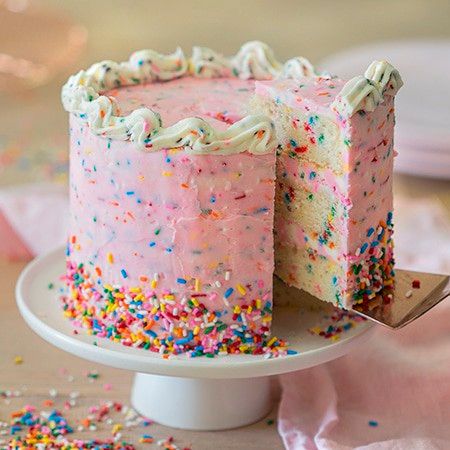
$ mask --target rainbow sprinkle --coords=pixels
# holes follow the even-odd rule
[[[367,232],[367,236],[373,239],[366,242],[359,248],[355,251],[355,261],[351,264],[347,275],[353,283],[355,287],[352,297],[353,303],[357,305],[365,305],[374,300],[378,301],[378,294],[382,295],[384,303],[389,303],[395,275],[394,268],[393,248],[392,237],[393,231],[392,212],[388,212],[386,221],[381,221],[376,231],[371,227]]]
[[[16,450],[43,449],[79,450],[83,449],[108,450],[134,450],[135,446],[124,442],[118,442],[113,439],[102,440],[96,439],[87,440],[77,439],[70,440],[65,437],[68,435],[74,433],[74,429],[70,426],[60,411],[54,410],[48,413],[44,411],[38,413],[35,407],[30,405],[26,405],[20,410],[16,411],[11,414],[11,419],[9,433],[12,436],[8,444],[7,448]],[[91,426],[92,431],[95,427]]]
[[[352,312],[336,308],[335,308],[331,314],[324,315],[322,322],[308,330],[312,335],[319,336],[332,341],[338,341],[343,333],[347,332],[354,328],[359,323],[366,321],[364,317],[358,315]]]
[[[109,339],[127,346],[145,349],[159,353],[165,357],[186,352],[189,357],[222,355],[243,353],[256,355],[266,354],[273,356],[292,354],[288,349],[285,341],[276,337],[270,337],[270,325],[272,318],[272,307],[270,299],[251,298],[244,287],[239,284],[237,289],[243,297],[230,313],[226,314],[226,304],[218,301],[213,293],[202,290],[200,279],[194,279],[192,283],[181,277],[177,278],[178,284],[189,289],[190,296],[179,296],[176,291],[157,290],[158,273],[147,285],[130,287],[106,284],[89,272],[83,264],[77,264],[67,261],[67,273],[63,278],[68,288],[68,294],[62,296],[62,300],[65,316],[71,319],[75,326],[86,328],[91,335]],[[206,307],[204,302],[207,297],[217,303],[217,307],[213,309]],[[233,287],[228,287],[224,294],[225,300],[235,292]]]

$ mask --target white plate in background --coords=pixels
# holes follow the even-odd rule
[[[320,68],[348,79],[362,73],[374,59],[384,59],[392,63],[399,71],[405,84],[397,95],[396,104],[397,115],[396,134],[396,148],[399,152],[395,166],[396,171],[417,175],[450,179],[450,40],[406,40],[402,41],[386,41],[353,48],[328,57],[319,63]]]

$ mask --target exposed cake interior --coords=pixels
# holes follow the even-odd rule
[[[393,130],[394,124],[393,97],[389,96],[372,112],[359,111],[351,116],[342,116],[331,107],[345,83],[341,80],[333,78],[310,77],[295,80],[258,81],[256,87],[257,98],[253,103],[253,109],[270,115],[274,121],[281,144],[277,161],[275,232],[275,273],[287,283],[303,289],[324,300],[349,308],[352,304],[371,299],[385,286],[392,284],[393,270],[392,241],[392,204]]]

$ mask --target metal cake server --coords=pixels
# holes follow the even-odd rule
[[[396,269],[395,282],[395,286],[391,292],[393,295],[392,299],[388,304],[384,303],[382,297],[375,298],[367,304],[357,305],[353,309],[356,313],[368,319],[393,329],[399,329],[418,318],[450,295],[450,276]],[[413,287],[419,285],[421,287]]]
[[[384,293],[365,303],[355,306],[351,311],[365,318],[392,329],[399,329],[421,316],[440,302],[450,295],[450,276],[396,269],[395,286]],[[308,308],[332,308],[331,304],[319,300],[306,292],[287,285],[275,276],[274,281],[274,302],[280,306],[298,304],[300,302]],[[384,300],[388,296],[385,294],[392,294],[388,303]]]

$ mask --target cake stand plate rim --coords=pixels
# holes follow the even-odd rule
[[[333,360],[360,346],[370,338],[376,326],[370,322],[358,323],[356,329],[349,332],[338,341],[333,343],[321,337],[311,335],[304,329],[299,330],[293,340],[316,340],[311,348],[306,347],[297,354],[268,359],[261,356],[245,355],[231,355],[212,358],[190,358],[182,356],[164,360],[160,355],[144,350],[131,348],[105,339],[97,339],[93,336],[89,336],[82,329],[78,335],[73,334],[73,328],[69,321],[64,318],[54,293],[49,295],[48,284],[55,281],[55,275],[62,275],[65,261],[63,248],[59,247],[44,255],[36,258],[25,267],[19,277],[16,286],[16,299],[19,310],[28,325],[43,339],[62,350],[88,360],[117,368],[158,375],[194,378],[219,379],[244,378],[275,375],[308,368]],[[274,312],[275,322],[277,315],[282,316],[283,306],[277,306]],[[49,302],[41,301],[44,296],[55,298]],[[98,345],[93,345],[94,340],[98,340]],[[55,316],[58,312],[59,318]]]

